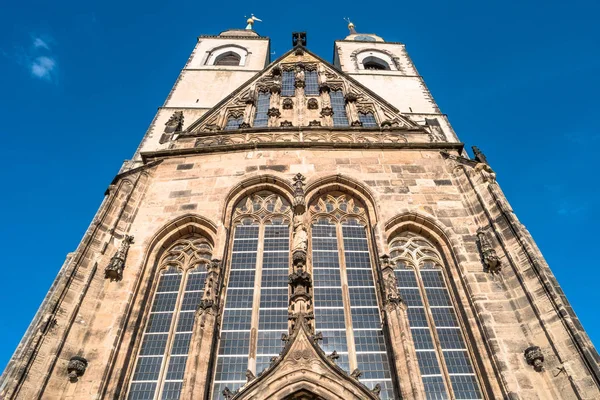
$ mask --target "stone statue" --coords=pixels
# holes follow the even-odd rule
[[[293,246],[292,248],[293,252],[300,251],[306,252],[307,248],[307,230],[302,221],[302,216],[294,216],[293,229],[294,229],[293,242]]]

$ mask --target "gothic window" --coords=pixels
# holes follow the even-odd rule
[[[390,245],[391,257],[396,267],[395,272],[401,296],[408,308],[408,318],[420,372],[425,390],[427,399],[483,399],[475,373],[445,278],[442,258],[433,245],[426,239],[411,232],[404,232],[393,239]]]
[[[281,96],[295,96],[295,79],[296,73],[292,70],[287,70],[289,71],[284,70],[282,76],[282,85]]]
[[[306,84],[305,89],[305,94],[308,95],[319,95],[318,75],[317,71],[305,71],[305,80]]]
[[[270,92],[259,92],[258,97],[253,127],[266,127],[268,124],[268,112],[270,105],[270,99],[271,95]]]
[[[160,260],[160,270],[148,317],[129,390],[128,400],[179,399],[192,333],[195,313],[200,304],[207,272],[206,265],[210,262],[212,247],[205,238],[198,236],[190,236],[176,241]]]
[[[232,66],[236,66],[240,65],[241,58],[239,54],[232,52],[227,52],[225,53],[220,55],[215,58],[214,66],[215,65]]]
[[[372,112],[359,112],[358,114],[360,122],[361,122],[363,127],[372,128],[374,128],[378,126],[374,115]]]
[[[271,192],[263,191],[251,195],[240,201],[235,207],[233,215],[233,238],[228,286],[226,290],[223,316],[213,389],[213,399],[221,399],[221,393],[225,387],[234,392],[246,382],[246,371],[250,370],[257,375],[269,366],[271,357],[278,356],[283,346],[281,335],[288,332],[288,296],[289,254],[291,210],[289,203],[280,196]],[[256,331],[258,335],[251,336],[252,329]]]
[[[383,334],[372,266],[366,214],[364,206],[354,199],[340,192],[332,192],[319,198],[310,208],[312,224],[311,229],[312,270],[314,286],[314,300],[315,330],[323,334],[322,348],[327,354],[336,350],[340,357],[336,363],[349,373],[358,367],[362,372],[361,382],[372,388],[378,383],[382,386],[381,399],[395,399],[386,347]]]
[[[225,130],[237,130],[243,122],[243,115],[230,115],[227,120],[226,127],[225,125]]]
[[[341,90],[336,90],[330,92],[331,105],[333,110],[333,127],[342,126],[347,126],[349,125],[345,107],[345,101],[344,96]]]

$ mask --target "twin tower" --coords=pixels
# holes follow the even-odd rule
[[[1,399],[255,400],[496,399],[600,399],[600,367],[597,353],[534,242],[509,205],[485,156],[475,148],[475,158],[469,158],[445,115],[441,113],[401,43],[386,42],[378,35],[354,33],[336,43],[332,65],[308,50],[306,33],[293,33],[293,48],[273,62],[270,58],[269,40],[250,30],[228,30],[217,36],[202,36],[132,159],[122,166],[78,248],[68,256],[55,281],[0,380]]]

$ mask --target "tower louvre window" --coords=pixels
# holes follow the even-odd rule
[[[238,116],[230,115],[228,118],[227,123],[224,130],[234,130],[239,129],[240,126],[243,122],[243,115]]]
[[[341,126],[349,126],[345,105],[345,101],[344,96],[341,90],[336,91],[331,91],[330,94],[331,103],[333,111],[333,123],[334,127]]]
[[[258,97],[256,110],[253,127],[266,127],[268,124],[268,112],[270,104],[270,100],[271,94],[268,92],[259,92]]]
[[[373,56],[369,56],[364,58],[362,62],[365,70],[391,70],[390,65],[385,61],[377,57]]]
[[[360,122],[361,122],[363,127],[374,128],[378,126],[375,118],[373,113],[372,112],[368,112],[364,113],[363,112],[359,112],[358,114]]]
[[[270,192],[262,191],[245,198],[236,205],[234,212],[234,223],[233,242],[228,286],[226,292],[221,334],[213,387],[213,399],[222,399],[221,391],[226,387],[234,391],[246,383],[246,371],[250,370],[257,375],[269,366],[271,357],[278,355],[283,347],[281,335],[288,332],[288,295],[289,251],[291,208],[285,199]],[[257,332],[257,336],[250,336],[253,330]]]
[[[305,71],[305,80],[306,84],[305,89],[305,94],[308,95],[319,95],[319,93],[318,76],[317,71]]]
[[[145,328],[128,395],[128,400],[152,399],[156,398],[171,399],[179,398],[183,381],[193,327],[195,313],[200,304],[207,272],[206,267],[211,255],[211,247],[203,237],[192,236],[178,241],[168,250],[162,261],[163,268],[159,275],[158,283],[154,293],[147,324]]]
[[[295,94],[295,72],[293,71],[283,71],[282,78],[282,86],[281,95],[284,96],[294,96]]]
[[[395,274],[401,296],[408,307],[408,320],[417,356],[417,360],[427,398],[438,399],[446,398],[467,399],[482,399],[477,377],[470,358],[446,282],[442,268],[442,259],[434,246],[421,236],[409,232],[405,232],[391,241],[390,247],[392,259],[396,265]]]
[[[241,56],[234,52],[226,52],[226,53],[219,55],[215,60],[214,65],[229,66],[240,66]]]
[[[332,192],[319,198],[310,208],[311,214],[315,216],[311,226],[311,244],[313,265],[315,330],[323,333],[322,349],[327,353],[337,352],[340,357],[336,363],[349,373],[358,367],[362,372],[361,382],[371,388],[378,384],[382,387],[380,399],[395,399],[392,383],[388,354],[381,326],[380,313],[371,263],[370,248],[367,231],[365,208],[356,201],[342,193]]]

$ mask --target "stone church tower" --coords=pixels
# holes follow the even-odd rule
[[[108,188],[103,202],[78,248],[70,254],[0,380],[1,399],[257,400],[460,399],[600,399],[599,357],[531,236],[512,211],[485,156],[475,148],[475,158],[469,158],[446,116],[442,114],[402,44],[386,41],[374,34],[358,34],[350,24],[351,35],[335,43],[333,65],[309,51],[305,33],[293,33],[293,48],[276,60],[270,61],[269,40],[253,31],[251,21],[247,30],[228,30],[217,36],[202,36],[131,161],[125,163]]]

